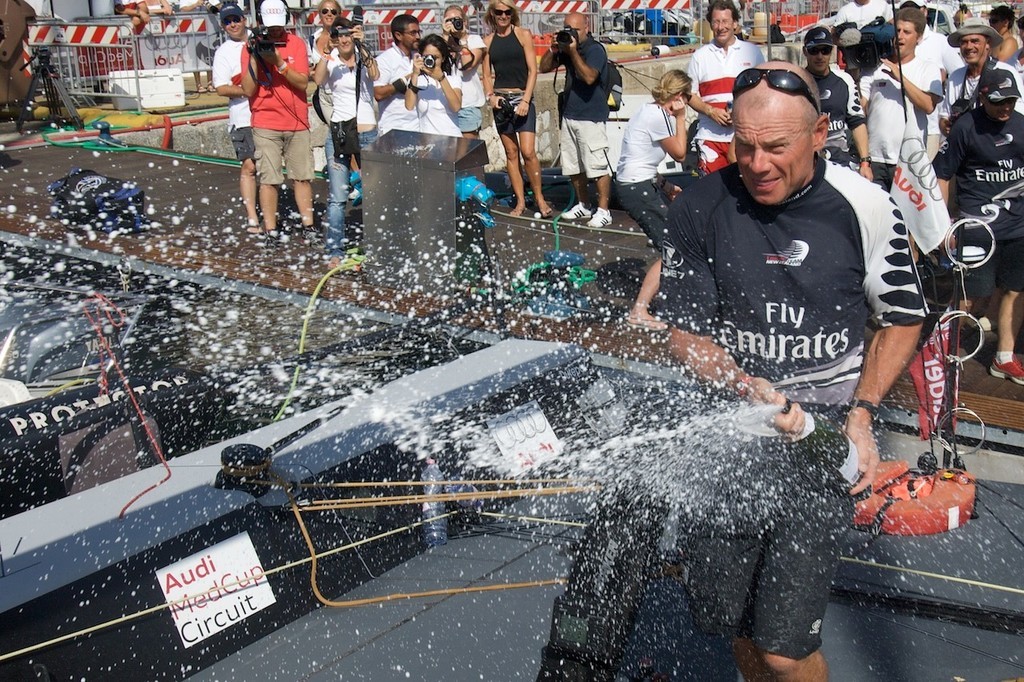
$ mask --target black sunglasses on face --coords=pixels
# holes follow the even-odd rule
[[[509,9],[503,10],[497,9],[493,9],[493,14],[497,16],[510,16],[513,14],[513,10]]]
[[[824,45],[820,46],[815,46],[806,48],[807,55],[830,55],[832,52],[832,46]]]
[[[242,18],[234,16],[229,16],[222,21],[223,26],[229,26],[233,24],[242,22]]]
[[[820,108],[807,83],[794,72],[782,69],[768,69],[750,68],[741,72],[734,81],[733,92],[734,98],[741,93],[756,86],[764,79],[771,88],[790,94],[803,96],[812,104],[816,113],[820,113]]]

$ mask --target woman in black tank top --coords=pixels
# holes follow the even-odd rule
[[[540,165],[536,152],[536,111],[532,100],[537,78],[537,66],[532,33],[527,29],[520,27],[519,13],[512,0],[491,0],[484,20],[494,32],[485,37],[486,50],[483,83],[488,106],[492,107],[496,127],[507,156],[507,170],[516,202],[510,213],[514,216],[520,216],[526,208],[524,184],[521,167],[525,168],[538,210],[542,217],[549,217],[554,213],[542,194]]]

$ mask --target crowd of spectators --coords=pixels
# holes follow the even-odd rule
[[[504,150],[512,195],[511,216],[523,214],[531,199],[541,219],[554,213],[544,195],[536,146],[537,109],[534,101],[538,72],[565,71],[565,84],[559,100],[561,168],[571,180],[575,199],[560,219],[599,228],[611,225],[611,191],[658,246],[666,210],[678,189],[666,184],[650,161],[666,154],[680,160],[691,146],[697,150],[699,176],[715,173],[736,161],[732,108],[736,75],[763,64],[761,49],[740,37],[739,11],[731,0],[712,0],[706,14],[713,40],[694,52],[684,81],[676,75],[652,90],[652,103],[640,109],[627,128],[621,157],[610,159],[606,125],[610,111],[604,84],[609,70],[607,49],[592,36],[589,17],[572,11],[540,59],[535,58],[534,36],[522,26],[515,2],[491,0],[483,18],[490,31],[482,37],[469,31],[464,9],[456,4],[444,9],[440,33],[425,35],[413,15],[401,14],[389,25],[393,44],[374,58],[363,46],[362,26],[343,18],[337,0],[322,0],[317,9],[321,29],[304,44],[285,30],[282,0],[264,0],[260,10],[274,46],[265,54],[249,54],[246,19],[236,6],[226,6],[219,15],[228,38],[218,50],[213,84],[229,101],[231,134],[241,166],[241,193],[250,232],[271,237],[277,234],[277,195],[286,165],[304,231],[315,232],[310,181],[313,174],[306,90],[309,79],[316,83],[330,133],[325,141],[329,190],[326,218],[326,254],[337,266],[346,249],[345,212],[360,196],[359,150],[387,131],[400,130],[472,138],[480,136],[483,106],[490,108]],[[978,192],[1005,193],[1021,180],[1024,136],[1010,132],[999,138],[998,167],[979,169],[983,135],[964,136],[957,126],[991,127],[993,108],[1012,109],[1001,125],[1016,126],[1024,112],[1019,94],[1024,63],[1012,10],[999,5],[985,19],[961,13],[960,25],[949,37],[928,28],[926,8],[914,0],[905,0],[893,14],[881,0],[851,0],[837,14],[832,27],[814,27],[805,34],[803,56],[829,130],[819,155],[891,191],[909,119],[931,159],[943,148],[939,176],[948,195],[951,218],[978,217]],[[966,303],[1009,339],[1021,325],[1017,260],[997,255],[1016,246],[1017,233],[1006,225],[1006,217],[1020,212],[1018,198],[1006,197],[1002,219],[993,223],[995,252]],[[868,65],[843,58],[849,30],[882,22],[891,27],[892,49]],[[651,311],[659,275],[656,261],[627,322],[657,331],[665,326]],[[1003,349],[991,373],[1024,384],[1024,369],[1012,353]],[[696,113],[695,135],[687,139],[686,111]],[[1000,75],[998,87],[981,87],[990,72]],[[1000,179],[978,185],[964,174]],[[948,151],[953,140],[964,146]]]

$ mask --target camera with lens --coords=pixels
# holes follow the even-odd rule
[[[882,59],[892,59],[895,53],[895,28],[890,24],[880,17],[859,29],[859,43],[841,47],[846,61],[853,66],[867,71],[875,69],[880,65]]]
[[[514,117],[514,105],[505,97],[500,97],[498,106],[494,108],[492,113],[496,126],[503,127],[512,121]]]
[[[350,28],[346,28],[339,26],[332,26],[330,30],[330,38],[335,39],[346,36],[350,36],[352,32]]]
[[[423,64],[425,68],[429,70],[433,70],[437,63],[437,58],[433,55],[425,55],[423,58]]]
[[[578,30],[570,27],[566,27],[556,33],[555,38],[557,44],[568,46],[575,40],[578,44],[579,40]]]
[[[214,14],[218,14],[221,9],[221,0],[207,0],[205,4],[207,9],[209,13]],[[231,4],[237,4],[232,2]]]
[[[259,54],[269,54],[275,52],[276,48],[285,45],[285,39],[278,40],[272,37],[269,28],[265,26],[259,26],[251,32],[247,45],[250,53]]]
[[[968,98],[961,97],[950,105],[950,122],[953,123],[961,116],[971,110],[972,106],[972,101]]]
[[[462,31],[464,27],[464,23],[462,19],[458,17],[454,17],[449,20],[453,29],[456,31]]]

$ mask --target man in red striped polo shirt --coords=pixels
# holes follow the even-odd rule
[[[765,60],[758,46],[737,38],[740,17],[738,7],[729,0],[715,0],[709,5],[706,17],[714,36],[713,41],[693,52],[688,72],[695,88],[689,104],[699,115],[695,139],[699,153],[699,173],[704,175],[723,168],[735,159],[729,148],[733,135],[731,107],[733,84],[736,76],[743,70],[760,65]]]

